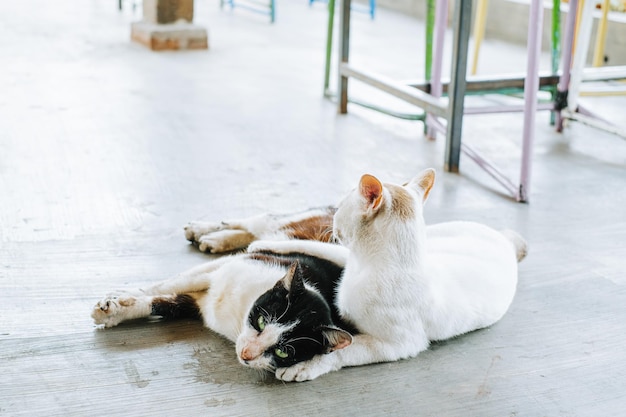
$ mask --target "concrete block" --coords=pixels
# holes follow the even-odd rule
[[[131,39],[144,45],[155,51],[168,50],[197,49],[208,49],[208,34],[206,29],[180,19],[178,22],[169,24],[157,24],[144,21],[136,22],[131,25]]]

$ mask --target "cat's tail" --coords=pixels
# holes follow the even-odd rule
[[[518,262],[521,262],[526,256],[528,252],[528,245],[525,239],[520,235],[516,232],[512,230],[507,229],[500,232],[513,243],[515,249]]]

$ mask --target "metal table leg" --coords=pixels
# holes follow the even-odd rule
[[[330,96],[333,94],[329,91],[332,54],[334,24],[335,0],[328,0],[328,13],[327,34],[326,51],[325,60],[324,83],[324,91],[323,89],[324,96]]]
[[[434,36],[432,56],[432,63],[428,72],[428,80],[430,83],[429,93],[434,97],[438,98],[442,96],[442,68],[445,32],[448,13],[448,0],[437,0],[434,12]],[[440,125],[436,117],[431,114],[427,114],[426,121],[426,137],[433,140],[436,138],[437,132]],[[429,5],[435,0],[429,0]]]
[[[529,193],[532,153],[535,131],[535,118],[537,110],[539,83],[539,64],[541,53],[542,25],[543,19],[543,0],[532,0],[529,14],[528,51],[526,79],[524,87],[524,95],[525,105],[522,150],[520,184],[517,200],[521,202],[527,202]]]
[[[349,62],[349,47],[350,25],[351,0],[343,0],[341,7],[340,26],[341,40],[339,65]],[[348,97],[348,77],[343,75],[340,70],[338,71],[339,77],[338,87],[339,91],[339,113],[343,114],[347,113]]]
[[[446,135],[445,158],[445,170],[451,172],[458,172],[461,147],[461,142],[462,126],[464,111],[464,98],[466,90],[466,79],[469,37],[470,33],[472,10],[472,0],[456,0],[453,21],[453,26],[455,29],[453,43],[453,52],[448,112],[448,127]]]
[[[578,101],[580,88],[583,76],[582,72],[585,66],[591,37],[593,21],[593,12],[595,8],[595,3],[589,0],[584,2],[582,5],[581,17],[578,23],[578,32],[575,43],[576,43],[570,75],[569,91],[568,98],[568,110],[575,113],[578,109]],[[580,2],[577,8],[581,8]]]
[[[552,19],[551,44],[551,65],[552,75],[558,75],[561,55],[561,34],[560,11],[561,0],[553,0]],[[552,111],[550,115],[550,124],[555,126],[556,120],[556,112]],[[556,86],[554,86],[551,92],[552,100],[554,102],[557,92]]]
[[[561,78],[557,87],[557,93],[555,101],[556,119],[556,130],[560,133],[563,129],[563,119],[562,110],[567,107],[572,61],[572,50],[575,33],[576,19],[578,4],[578,0],[569,0],[569,11],[567,17],[563,47],[562,68],[563,68]]]

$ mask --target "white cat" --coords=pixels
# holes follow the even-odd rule
[[[356,325],[360,333],[354,336],[350,346],[276,371],[277,378],[287,381],[305,381],[344,367],[413,357],[428,347],[430,341],[446,339],[493,324],[505,314],[514,297],[517,281],[517,262],[526,255],[526,242],[512,230],[501,233],[481,224],[466,222],[451,222],[425,227],[422,208],[434,183],[434,170],[427,170],[404,186],[381,184],[374,176],[364,175],[358,186],[340,203],[334,218],[334,234],[350,251],[338,290],[337,304],[341,317]],[[315,252],[306,248],[307,242],[257,242],[253,247],[289,252],[290,244],[302,251]]]

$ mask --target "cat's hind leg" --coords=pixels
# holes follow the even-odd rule
[[[210,253],[222,253],[234,251],[246,248],[252,242],[257,238],[238,222],[222,222],[218,223],[202,222],[191,222],[184,228],[186,239],[196,245],[201,252]]]
[[[241,255],[233,255],[231,256],[225,256],[209,262],[199,265],[184,272],[171,279],[165,280],[144,289],[139,290],[141,294],[150,295],[164,295],[190,293],[206,291],[211,287],[212,273],[216,271],[225,264]]]
[[[179,294],[163,296],[138,296],[127,294],[110,295],[105,297],[95,305],[91,315],[96,325],[104,325],[104,327],[113,327],[125,321],[156,316],[167,318],[200,318],[200,310],[197,300],[203,295],[197,292],[192,294]]]
[[[332,220],[335,211],[335,207],[312,208],[299,213],[285,214],[264,214],[242,219],[218,222],[205,222],[201,221],[191,222],[185,227],[185,237],[199,248],[202,252],[213,253],[221,253],[244,249],[251,243],[258,239],[273,240],[300,239],[326,241],[332,241]]]
[[[160,315],[164,312],[171,311],[167,316],[174,317],[176,312],[194,311],[190,304],[186,306],[185,302],[190,302],[197,299],[200,294],[205,294],[211,287],[212,273],[234,258],[227,256],[198,266],[180,274],[172,279],[166,280],[144,289],[128,290],[108,294],[94,306],[91,316],[96,324],[112,327],[124,321],[148,317],[154,315]]]

